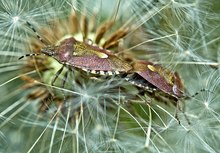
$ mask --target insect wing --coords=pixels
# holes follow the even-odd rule
[[[120,72],[126,72],[131,69],[131,66],[126,63],[124,63],[121,59],[112,56],[107,58],[101,58],[95,55],[88,55],[86,56],[76,56],[71,58],[66,64],[68,64],[72,66],[77,67],[86,71],[92,72],[93,73],[97,73],[105,75],[110,74],[108,75],[117,74]]]
[[[153,85],[164,92],[170,94],[170,95],[174,95],[173,92],[173,86],[171,78],[168,78],[173,75],[171,71],[170,73],[169,71],[170,75],[168,75],[168,71],[161,67],[162,66],[156,65],[151,64],[153,63],[147,62],[140,62],[136,64],[135,68],[138,74]]]
[[[165,78],[161,76],[157,73],[153,72],[149,70],[147,70],[143,72],[139,72],[137,73],[149,82],[161,90],[167,93],[172,94],[172,87],[168,82],[167,84],[166,79],[163,79]]]

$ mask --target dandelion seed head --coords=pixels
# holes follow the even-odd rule
[[[13,17],[12,18],[13,22],[15,25],[17,21],[18,23],[19,17],[20,16],[15,16]]]
[[[91,96],[89,96],[89,94],[85,92],[82,92],[83,98],[83,100],[88,101],[88,98],[89,100]]]
[[[187,50],[184,52],[186,56],[190,56],[191,53],[190,50]]]
[[[73,36],[76,40],[103,48],[105,41],[120,38],[115,42],[109,45],[109,51],[131,62],[135,59],[156,62],[172,69],[177,69],[186,85],[186,90],[191,89],[196,92],[203,87],[204,80],[217,80],[215,76],[211,77],[203,76],[204,70],[198,69],[197,61],[209,61],[206,55],[212,51],[217,51],[211,48],[212,40],[209,36],[213,34],[209,30],[217,30],[212,26],[208,26],[207,16],[211,16],[203,8],[206,4],[201,7],[200,4],[196,5],[185,0],[177,1],[173,0],[169,1],[162,0],[158,1],[122,1],[116,0],[114,3],[100,0],[96,1],[83,1],[71,0],[61,1],[57,0],[31,3],[32,1],[20,0],[16,3],[21,5],[14,5],[14,1],[2,1],[4,10],[10,13],[0,14],[0,23],[4,23],[0,30],[0,34],[3,39],[2,48],[8,48],[6,53],[4,49],[0,52],[8,63],[1,62],[0,69],[2,76],[0,81],[4,83],[12,74],[14,79],[5,85],[5,89],[1,86],[2,93],[9,93],[9,97],[4,96],[4,100],[0,100],[1,108],[7,108],[3,110],[5,123],[9,119],[21,125],[19,132],[27,133],[27,137],[21,139],[29,138],[26,144],[20,146],[28,148],[30,152],[39,148],[39,152],[51,152],[58,148],[62,152],[66,152],[65,147],[70,152],[75,152],[74,147],[79,152],[146,152],[145,143],[148,147],[148,152],[199,152],[198,150],[213,152],[220,147],[215,141],[219,139],[219,121],[217,87],[220,81],[211,82],[206,81],[205,87],[215,92],[211,94],[202,94],[182,103],[186,108],[185,114],[192,120],[192,124],[185,127],[183,114],[179,115],[182,125],[177,124],[174,116],[175,108],[160,104],[163,109],[152,110],[157,102],[151,100],[151,111],[146,105],[146,97],[141,94],[137,88],[119,77],[112,76],[104,77],[98,77],[77,69],[69,70],[66,66],[52,87],[51,81],[62,65],[51,57],[41,56],[32,57],[17,61],[17,56],[29,53],[39,53],[43,46],[34,33],[25,23],[26,19],[31,23],[39,35],[51,45],[58,45],[64,40]],[[101,26],[108,30],[102,32],[103,37],[97,44],[95,39]],[[38,102],[32,107],[33,111],[23,108],[31,102]],[[10,128],[12,124],[8,123],[0,128],[3,133]],[[65,78],[65,71],[69,71],[65,86],[62,88],[62,82]],[[13,55],[13,58],[9,57],[9,49],[10,55],[19,51],[19,55]],[[116,35],[118,31],[122,32],[123,37]],[[196,65],[194,70],[189,63],[191,62]],[[17,104],[16,100],[21,97],[22,102]],[[13,148],[15,143],[9,145],[5,148]],[[24,121],[20,123],[20,116],[25,117]],[[196,79],[195,74],[199,77],[204,79]],[[200,100],[201,96],[207,101]],[[186,129],[192,126],[192,130]],[[27,152],[26,149],[19,152]],[[213,137],[208,140],[209,135]],[[211,68],[207,66],[206,70]],[[31,123],[27,124],[30,119]]]
[[[117,139],[114,138],[109,141],[113,142],[117,142]]]
[[[95,129],[97,132],[98,133],[101,131],[103,131],[103,126],[99,124],[97,124],[95,128]]]
[[[207,109],[209,109],[209,104],[206,100],[206,102],[204,102],[204,104]]]

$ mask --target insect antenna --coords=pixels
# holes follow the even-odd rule
[[[46,46],[48,45],[46,41],[40,36],[34,27],[30,22],[26,21],[26,23],[30,29],[34,32],[37,37],[42,43],[43,44]]]
[[[187,96],[183,99],[190,99],[195,97],[201,93],[206,91],[210,93],[214,93],[211,91],[203,88],[201,89],[192,95]]]
[[[18,58],[19,60],[25,57],[29,57],[41,55],[40,53],[33,53],[29,54],[26,54]]]
[[[182,112],[189,126],[191,123],[189,119],[185,113],[185,107],[181,108],[180,107],[179,103],[180,105],[179,101],[176,106],[175,118],[176,118],[179,124],[181,124],[178,116],[178,110]],[[195,97],[199,94],[203,92],[208,91],[208,92],[213,93],[212,91],[202,88],[202,89],[193,94],[194,95],[184,97],[183,99],[188,100],[194,97]]]
[[[40,41],[44,46],[48,46],[46,41],[40,36],[34,27],[30,22],[26,21],[27,26],[34,32],[38,39],[39,41],[40,39]],[[18,58],[19,60],[25,57],[29,57],[41,55],[41,53],[29,53],[31,54],[27,54],[22,56]]]

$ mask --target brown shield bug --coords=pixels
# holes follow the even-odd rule
[[[64,66],[68,66],[70,68],[78,68],[84,71],[86,71],[94,74],[105,75],[111,75],[123,73],[127,73],[132,70],[132,66],[127,62],[126,61],[119,58],[118,57],[107,50],[94,45],[92,45],[86,42],[81,42],[72,37],[67,38],[63,40],[58,44],[54,45],[55,46],[46,45],[45,41],[40,37],[32,25],[28,22],[27,21],[27,25],[34,31],[37,36],[37,38],[47,47],[45,47],[41,49],[41,53],[37,54],[27,54],[24,56],[22,56],[18,59],[21,59],[26,56],[36,56],[42,54],[52,57],[58,61],[59,63],[63,64],[63,67],[58,71],[57,72],[55,77],[52,82],[52,85],[62,71],[64,67]]]
[[[146,61],[138,61],[131,64],[125,60],[118,57],[109,51],[94,45],[90,44],[85,41],[81,42],[72,37],[70,37],[63,40],[58,44],[49,46],[49,45],[41,49],[41,54],[49,56],[55,59],[64,66],[57,72],[55,77],[52,82],[53,84],[65,66],[72,68],[76,68],[95,74],[103,75],[124,74],[120,75],[130,82],[146,90],[151,93],[161,92],[170,99],[174,100],[173,104],[178,108],[179,108],[178,100],[187,97],[184,92],[184,88],[181,80],[178,74],[165,68],[158,64],[154,64],[150,62]],[[38,38],[41,42],[45,44],[42,38],[38,35],[36,31],[28,21],[27,24],[36,34]],[[19,58],[20,59],[26,56],[35,56],[40,54],[28,54]],[[155,99],[155,94],[151,96]],[[67,77],[67,74],[64,75]]]
[[[175,72],[165,68],[158,64],[154,64],[150,62],[146,61],[139,61],[134,63],[133,68],[134,73],[130,75],[128,75],[125,79],[139,87],[145,89],[148,93],[149,96],[163,102],[168,103],[168,102],[173,104],[176,108],[175,118],[176,118],[180,125],[180,121],[178,118],[178,110],[182,111],[189,125],[191,123],[180,106],[180,100],[186,99],[192,97],[193,97],[198,94],[199,93],[197,93],[192,96],[187,96],[182,82],[177,72]],[[160,94],[155,94],[158,93]]]
[[[72,37],[65,39],[58,45],[54,46],[45,46],[47,47],[41,49],[41,53],[54,58],[55,59],[60,63],[64,65],[63,66],[56,74],[56,76],[52,82],[52,84],[54,83],[56,79],[62,71],[64,66],[68,66],[70,68],[78,68],[84,71],[86,71],[94,74],[105,75],[111,75],[123,73],[127,73],[132,70],[132,66],[125,61],[122,60],[113,54],[104,49],[81,42],[78,41]],[[38,55],[40,54],[27,54],[24,56],[33,56]],[[25,57],[23,56],[18,59]]]
[[[71,67],[75,67],[91,73],[103,75],[109,75],[129,72],[132,68],[132,66],[125,61],[122,60],[113,54],[106,50],[98,47],[97,46],[93,46],[84,42],[80,42],[75,39],[71,37],[64,40],[57,46],[50,47],[46,47],[41,50],[41,52],[47,55],[52,57],[62,64],[68,65]]]
[[[27,21],[27,25],[36,33],[37,37],[46,47],[42,48],[40,53],[52,57],[62,64],[70,67],[77,68],[87,71],[91,73],[103,75],[124,74],[134,74],[138,75],[145,80],[145,84],[139,83],[139,86],[146,88],[152,86],[156,89],[158,89],[178,99],[184,96],[184,91],[182,83],[180,78],[178,74],[169,70],[164,68],[158,64],[154,64],[150,62],[144,61],[138,61],[133,64],[128,63],[126,60],[121,59],[109,51],[94,45],[92,45],[86,42],[81,42],[72,37],[67,38],[61,41],[60,43],[53,46],[47,45],[44,41],[38,34],[32,25]],[[24,56],[35,56],[39,54],[27,54]],[[132,79],[133,83],[137,85],[138,80]],[[127,76],[127,81],[130,78]],[[24,58],[23,56],[18,59]],[[59,70],[62,71],[62,68]]]
[[[154,64],[150,62],[146,61],[138,61],[140,62],[136,62],[133,67],[137,74],[147,81],[155,87],[154,90],[158,89],[169,95],[174,97],[178,99],[184,97],[184,88],[181,80],[177,72],[174,72],[167,69],[158,64]]]

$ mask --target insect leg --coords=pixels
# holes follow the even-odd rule
[[[191,123],[189,119],[186,115],[184,111],[183,114],[189,126]]]
[[[63,68],[66,66],[64,65],[56,72],[55,76],[51,82],[52,87],[53,86],[56,80],[59,76],[63,70]]]
[[[68,77],[69,71],[66,71],[64,75],[63,81],[62,82],[62,86],[60,87],[64,88],[66,82]]]
[[[178,102],[177,100],[176,106],[175,117],[177,120],[179,124],[181,124],[179,119],[178,112],[179,111],[181,111],[183,114],[189,126],[191,123],[188,117],[186,116],[185,111],[185,106],[181,107],[180,104],[179,100]]]
[[[177,101],[175,113],[175,117],[178,122],[178,124],[181,124],[180,121],[179,117],[178,112],[181,111],[179,106],[179,102]]]
[[[189,126],[191,123],[188,117],[186,116],[185,111],[185,105],[183,105],[182,110],[181,110]]]

